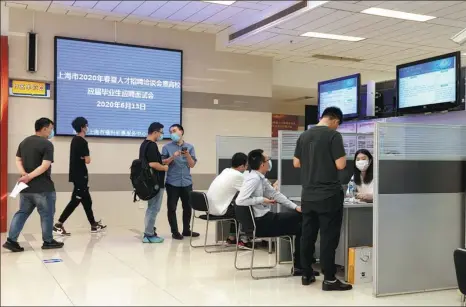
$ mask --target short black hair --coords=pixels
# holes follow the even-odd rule
[[[151,134],[155,132],[161,132],[161,131],[164,127],[164,125],[158,122],[155,122],[151,123],[151,124],[148,129],[148,134]]]
[[[356,166],[356,160],[357,156],[361,153],[367,156],[371,162],[367,170],[366,169],[366,174],[363,182],[366,184],[370,184],[373,180],[373,157],[371,153],[366,149],[360,149],[355,153],[354,160],[354,181],[357,185],[361,185],[361,172]]]
[[[263,155],[264,151],[261,149],[256,149],[249,152],[248,157],[248,162],[249,170],[258,170],[263,162],[265,162],[265,159]]]
[[[47,118],[44,117],[37,120],[36,119],[35,126],[35,131],[38,132],[45,128],[49,127],[50,125],[54,125],[53,121],[48,118]]]
[[[248,155],[247,157],[245,153],[239,152],[233,155],[231,162],[233,168],[237,168],[241,166],[246,165],[248,160]]]
[[[340,124],[344,123],[343,122],[343,114],[340,108],[336,107],[327,107],[323,112],[321,118],[327,117],[333,120],[336,119],[338,119]]]
[[[72,125],[73,129],[78,133],[82,132],[82,129],[85,128],[88,123],[87,119],[83,117],[78,117],[74,119],[71,125]]]
[[[179,124],[174,124],[170,126],[169,130],[170,130],[175,127],[182,131],[183,136],[184,134],[184,128]]]

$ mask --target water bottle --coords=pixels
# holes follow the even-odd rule
[[[350,202],[354,202],[355,198],[355,183],[353,177],[352,177],[348,185],[348,190],[347,192],[349,199]]]

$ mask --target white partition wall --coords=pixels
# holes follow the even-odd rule
[[[466,126],[423,125],[413,124],[378,123],[376,129],[374,177],[375,181],[374,206],[374,245],[375,249],[374,294],[378,296],[454,288],[457,286],[453,262],[453,250],[464,245],[465,227],[465,217],[464,213],[466,181]]]

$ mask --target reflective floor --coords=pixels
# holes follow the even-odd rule
[[[65,248],[57,251],[42,251],[40,234],[23,234],[19,242],[27,249],[24,253],[13,254],[3,249],[1,253],[1,305],[64,305],[195,305],[336,305],[355,306],[368,305],[401,305],[460,306],[460,297],[457,291],[446,291],[381,298],[373,298],[371,285],[356,286],[353,291],[342,293],[329,293],[320,291],[320,282],[308,287],[301,286],[299,277],[282,279],[252,280],[247,272],[237,272],[233,266],[234,253],[207,254],[201,249],[191,249],[187,239],[180,242],[167,238],[164,244],[142,244],[140,230],[111,228],[105,233],[92,235],[86,230],[74,230],[71,237],[59,239],[65,241]],[[266,252],[260,252],[258,259],[264,263],[272,260]],[[240,260],[247,265],[248,253],[244,253]],[[281,269],[284,273],[291,268],[284,264]],[[58,262],[43,263],[51,259]],[[1,238],[3,244],[5,238],[3,234]]]

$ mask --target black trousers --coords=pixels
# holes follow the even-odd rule
[[[301,268],[301,262],[301,228],[302,218],[301,214],[295,211],[291,211],[289,212],[283,212],[277,213],[269,212],[265,215],[263,217],[255,218],[256,228],[256,236],[261,237],[275,237],[287,235],[291,236],[295,236],[294,245],[295,243],[294,260],[294,264],[295,268]]]
[[[335,260],[335,253],[339,243],[343,214],[343,209],[344,195],[342,191],[322,201],[302,201],[302,210],[303,218],[301,243],[302,247],[301,252],[301,263],[306,274],[312,273],[312,262],[315,251],[315,244],[320,229],[320,258],[325,280],[335,280],[336,269]]]
[[[183,232],[190,231],[190,223],[192,214],[192,210],[189,204],[189,194],[192,190],[192,185],[187,187],[177,187],[167,184],[165,186],[167,194],[167,204],[168,210],[167,214],[172,233],[179,233],[176,212],[177,208],[178,200],[181,199],[183,212]]]
[[[93,212],[92,207],[92,200],[89,192],[89,188],[87,182],[79,183],[75,182],[73,191],[71,199],[67,206],[66,206],[59,219],[59,223],[64,223],[74,211],[80,203],[82,204],[88,220],[92,227],[96,223]]]
[[[230,204],[224,216],[228,218],[231,218],[236,220],[236,217],[234,205]],[[230,222],[230,235],[235,234],[236,236],[236,231],[235,224],[232,222]]]

